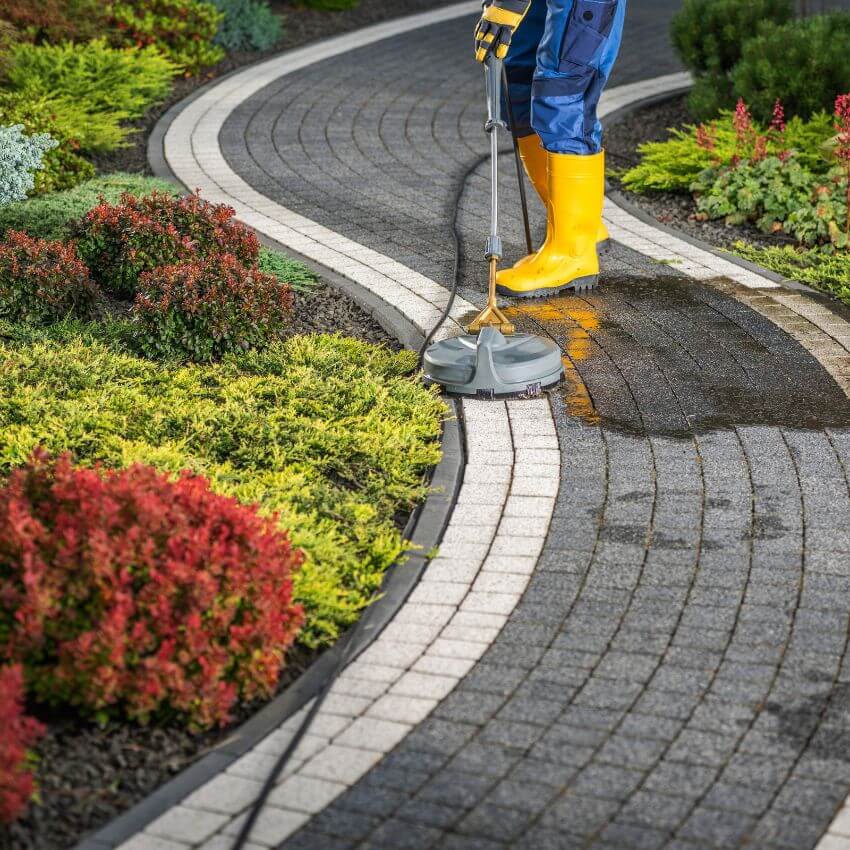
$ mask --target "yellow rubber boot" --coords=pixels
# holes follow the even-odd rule
[[[565,289],[580,290],[590,288],[597,283],[599,270],[597,239],[604,200],[604,153],[585,155],[547,153],[548,169],[547,191],[548,201],[547,206],[549,225],[546,241],[538,252],[515,266],[498,273],[497,287],[499,294],[516,297],[546,296]]]
[[[548,199],[547,152],[543,147],[539,137],[536,132],[518,139],[518,147],[521,161],[528,177],[544,205],[548,206]],[[598,251],[608,250],[610,243],[610,237],[605,224],[600,214],[597,237]],[[526,257],[519,261],[520,264],[528,261],[532,257]],[[547,221],[547,237],[551,222]]]

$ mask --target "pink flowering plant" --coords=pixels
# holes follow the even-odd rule
[[[836,128],[837,133],[835,148],[835,155],[843,172],[845,184],[846,217],[845,232],[846,237],[850,238],[850,93],[837,96],[835,108]]]
[[[696,220],[723,220],[729,225],[752,224],[765,233],[784,233],[803,246],[824,248],[830,250],[847,248],[850,231],[848,215],[850,160],[850,94],[838,97],[830,129],[838,134],[832,143],[834,154],[832,161],[819,150],[824,166],[818,170],[801,157],[790,135],[783,104],[778,99],[774,105],[772,119],[768,127],[762,128],[755,122],[745,102],[740,99],[730,120],[734,136],[734,152],[727,163],[717,161],[698,175],[691,185],[697,204]],[[697,134],[697,143],[703,145],[712,137],[710,129],[704,127]]]

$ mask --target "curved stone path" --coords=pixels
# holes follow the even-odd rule
[[[565,354],[567,382],[545,402],[463,405],[470,456],[463,499],[433,570],[374,648],[346,673],[309,747],[301,753],[254,835],[255,846],[293,850],[505,850],[764,848],[848,850],[848,816],[838,812],[850,788],[848,625],[850,618],[850,325],[845,314],[819,299],[784,288],[609,207],[606,213],[615,240],[598,292],[512,305],[517,323],[558,340]],[[383,297],[423,329],[444,302],[452,264],[449,203],[459,177],[484,149],[480,72],[468,59],[473,4],[461,4],[447,21],[425,16],[422,25],[364,45],[352,39],[322,61],[278,60],[227,81],[181,113],[165,141],[170,165],[185,182],[233,204],[244,220]],[[244,759],[238,781],[222,776],[123,846],[129,850],[224,849],[290,725]],[[631,6],[624,51],[605,109],[684,83],[674,61],[665,37],[673,0],[649,0]],[[464,265],[457,321],[481,301],[485,273],[479,257],[488,198],[483,168],[463,195]],[[521,253],[520,219],[506,209],[507,242],[513,255]],[[504,199],[515,197],[506,160]]]

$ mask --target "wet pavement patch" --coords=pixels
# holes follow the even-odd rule
[[[609,276],[601,288],[583,296],[564,295],[537,302],[514,302],[508,312],[522,330],[548,334],[562,346],[568,373],[561,392],[568,412],[585,422],[633,434],[678,437],[748,425],[763,425],[805,429],[850,426],[850,401],[815,358],[780,328],[731,297],[707,285],[668,276],[657,278]]]

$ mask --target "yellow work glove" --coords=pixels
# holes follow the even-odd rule
[[[491,53],[498,59],[503,59],[507,56],[513,34],[527,13],[532,0],[493,0],[485,5],[481,19],[475,30],[475,57],[480,62],[484,62]]]

